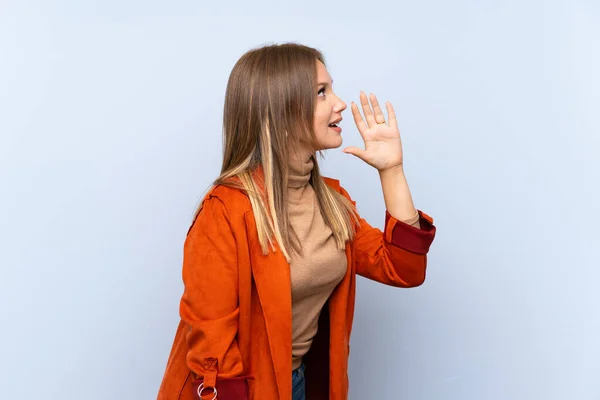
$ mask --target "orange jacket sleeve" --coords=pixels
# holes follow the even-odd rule
[[[353,241],[356,270],[357,274],[384,284],[400,287],[413,287],[421,285],[425,279],[427,260],[426,255],[435,236],[436,230],[432,219],[423,212],[419,211],[420,219],[420,229],[397,220],[386,212],[385,231],[373,227],[364,219],[359,217],[359,224]],[[344,189],[342,189],[342,193],[355,204]]]
[[[184,245],[183,273],[184,291],[180,305],[180,317],[188,324],[189,330],[186,337],[189,350],[187,356],[188,367],[199,377],[203,377],[205,386],[214,387],[218,371],[219,378],[230,378],[242,375],[243,368],[241,356],[235,339],[238,328],[238,273],[236,245],[226,208],[220,199],[209,194],[203,202],[202,208],[189,232]]]

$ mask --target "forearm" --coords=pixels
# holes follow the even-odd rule
[[[405,176],[403,168],[400,166],[379,172],[386,208],[392,217],[400,221],[419,227],[419,220],[418,213],[414,206],[408,183]]]

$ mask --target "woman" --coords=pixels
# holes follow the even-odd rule
[[[201,398],[226,400],[230,399],[293,400],[348,399],[347,365],[354,305],[356,274],[393,286],[412,287],[420,285],[425,279],[426,255],[436,233],[430,217],[414,208],[403,170],[402,146],[393,107],[387,102],[387,123],[375,96],[359,95],[365,119],[355,103],[351,105],[355,122],[365,142],[365,149],[349,147],[344,152],[357,156],[379,171],[387,210],[384,232],[372,227],[357,215],[354,203],[338,181],[320,176],[316,152],[342,146],[341,129],[338,125],[347,106],[333,91],[332,84],[321,52],[295,43],[257,48],[243,55],[232,70],[227,87],[224,112],[224,157],[221,175],[203,201],[185,242],[183,268],[184,291],[180,307],[181,319],[158,397],[165,400]]]

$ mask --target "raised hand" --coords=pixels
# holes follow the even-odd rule
[[[361,159],[381,172],[390,169],[398,167],[402,167],[403,161],[402,144],[394,110],[392,104],[388,101],[386,105],[388,116],[388,120],[386,124],[385,117],[374,94],[370,94],[370,105],[366,94],[360,91],[360,100],[365,118],[363,119],[358,107],[353,101],[351,107],[354,120],[361,136],[364,141],[364,150],[357,147],[348,147],[343,150],[345,153],[352,154]]]

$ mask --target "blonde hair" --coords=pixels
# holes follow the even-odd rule
[[[248,51],[236,63],[230,75],[226,90],[223,121],[224,154],[221,173],[213,185],[224,185],[244,190],[250,199],[255,219],[259,239],[263,253],[276,250],[276,244],[289,262],[291,251],[302,254],[302,246],[290,223],[287,204],[288,166],[290,152],[299,152],[301,143],[307,144],[316,151],[318,147],[313,127],[317,80],[317,60],[325,64],[323,55],[316,49],[293,43],[266,46]],[[353,205],[348,199],[327,185],[321,177],[317,160],[313,153],[312,159],[314,164],[310,178],[324,221],[331,229],[339,249],[343,250],[347,241],[353,239],[358,219]],[[262,175],[254,173],[262,168]]]

